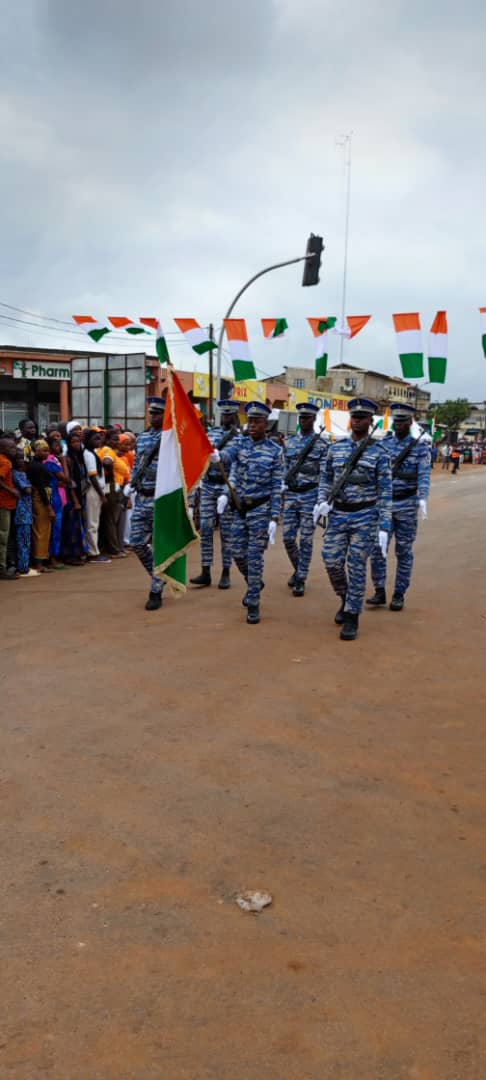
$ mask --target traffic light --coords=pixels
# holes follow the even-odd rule
[[[303,273],[302,286],[312,286],[319,283],[319,273],[321,262],[321,257],[324,246],[322,237],[315,235],[312,232],[307,242],[306,255],[312,257],[306,259]]]

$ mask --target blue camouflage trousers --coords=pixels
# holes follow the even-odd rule
[[[152,540],[153,530],[154,498],[137,494],[135,498],[135,503],[131,518],[129,542],[144,568],[151,578],[151,592],[162,593],[164,583],[153,574],[153,553]]]
[[[332,586],[337,595],[346,599],[345,610],[358,615],[362,609],[366,583],[366,563],[377,542],[378,512],[376,507],[353,512],[332,510],[329,516],[323,544],[322,556]]]
[[[264,560],[263,556],[268,543],[268,528],[271,515],[270,510],[270,503],[265,503],[251,511],[243,518],[235,511],[233,515],[232,532],[232,544],[233,558],[239,570],[246,580],[248,588],[247,597],[249,606],[255,606],[259,604]]]
[[[226,494],[225,486],[203,482],[201,486],[200,513],[201,560],[202,566],[211,566],[213,562],[214,550],[213,538],[217,516],[217,501],[220,495]],[[222,565],[224,569],[229,569],[232,561],[232,508],[230,502],[224,513],[219,519],[221,546]]]
[[[284,545],[297,577],[300,581],[305,581],[309,572],[313,549],[313,539],[315,528],[313,521],[313,508],[317,500],[317,487],[306,492],[298,493],[286,492],[282,526],[282,533]],[[296,540],[300,529],[300,543]]]
[[[413,545],[417,532],[417,508],[414,501],[413,505],[399,510],[393,510],[391,530],[389,534],[390,542],[393,535],[395,536],[395,553],[397,562],[394,592],[403,595],[409,587],[410,583],[413,565]],[[374,547],[371,559],[371,570],[373,583],[375,588],[384,588],[386,583],[387,560],[382,557],[379,547]]]

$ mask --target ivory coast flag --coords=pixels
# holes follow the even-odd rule
[[[188,343],[199,356],[211,350],[216,348],[215,343],[210,339],[209,334],[206,328],[201,328],[195,319],[174,319],[174,321],[185,337]]]
[[[104,336],[112,332],[111,327],[107,326],[106,323],[98,322],[93,316],[79,315],[73,315],[72,317],[76,324],[87,333],[93,341],[97,343]]]
[[[438,311],[432,324],[429,337],[429,353],[428,357],[429,379],[430,383],[445,383],[448,351],[448,334],[447,317],[445,311]]]
[[[327,372],[328,355],[327,332],[335,327],[337,321],[336,317],[316,318],[312,318],[308,317],[307,319],[313,334],[316,339],[315,368],[315,377],[325,376]]]
[[[262,318],[261,321],[263,334],[266,339],[272,339],[283,336],[288,328],[288,324],[285,318],[273,319],[266,319]]]
[[[481,332],[483,353],[486,359],[486,307],[480,307],[480,328]]]
[[[405,379],[414,378],[420,378],[424,377],[423,356],[420,317],[418,313],[404,313],[392,315],[396,335],[398,351],[402,370],[402,374]]]
[[[235,382],[246,380],[256,379],[256,371],[253,363],[250,358],[248,338],[245,319],[225,319],[224,324],[233,366]]]
[[[346,316],[346,326],[336,325],[333,328],[333,332],[350,339],[357,335],[363,328],[371,318],[370,314],[365,316]]]
[[[157,355],[161,364],[164,363],[169,362],[169,353],[164,333],[159,320],[154,317],[140,317],[140,322],[145,326],[156,331],[156,349]]]
[[[209,457],[213,449],[191,403],[170,363],[167,370],[168,394],[162,430],[157,470],[154,507],[153,542],[154,574],[169,584],[175,596],[186,591],[186,551],[199,537],[188,511],[187,496],[199,481],[206,469]]]
[[[108,320],[115,329],[120,329],[124,330],[129,334],[133,336],[148,333],[142,326],[138,325],[131,319],[127,317],[115,316],[109,316]]]

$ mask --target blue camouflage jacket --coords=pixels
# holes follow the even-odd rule
[[[399,468],[397,476],[393,478],[393,494],[394,500],[398,495],[397,508],[403,504],[409,506],[412,500],[416,505],[418,499],[427,499],[430,486],[430,454],[428,445],[421,441],[414,446],[405,460]],[[406,446],[414,442],[413,436],[409,435],[400,441],[393,432],[388,432],[380,443],[389,456],[392,467],[394,461]],[[403,497],[409,492],[409,498]]]
[[[214,464],[210,464],[208,469],[203,478],[202,482],[214,486],[221,485],[224,489],[224,481],[218,468]],[[206,434],[213,447],[217,448],[228,433],[223,427],[215,427],[207,429]],[[233,438],[229,440],[224,449],[230,446],[239,435],[238,429],[236,429]]]
[[[328,452],[328,445],[321,436],[307,455],[292,483],[290,490],[309,490],[313,487],[318,488],[321,465]],[[309,435],[296,434],[287,438],[284,449],[285,467],[287,473],[294,465],[304,449],[314,437],[315,432],[311,432]]]
[[[222,452],[221,458],[226,469],[230,467],[230,480],[240,498],[258,498],[269,494],[271,515],[275,517],[279,516],[283,475],[283,457],[281,448],[267,437],[255,443],[249,436],[243,435],[233,440]]]
[[[344,486],[339,493],[338,500],[351,503],[370,502],[376,501],[379,515],[379,528],[388,531],[391,526],[392,494],[391,465],[389,457],[380,443],[374,441],[367,447]],[[321,468],[318,501],[328,501],[333,484],[338,479],[357,443],[349,437],[332,444]]]
[[[158,454],[156,453],[153,458],[147,469],[144,472],[144,464],[153,450],[156,444],[160,443],[161,435],[161,431],[151,428],[138,436],[136,443],[135,459],[131,479],[131,485],[138,493],[148,497],[154,496],[158,461]]]

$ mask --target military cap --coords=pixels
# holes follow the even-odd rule
[[[165,402],[163,398],[156,396],[151,396],[147,398],[148,407],[149,411],[159,413],[165,411]]]
[[[415,410],[413,406],[406,403],[395,403],[390,406],[393,421],[394,420],[413,420]]]
[[[240,407],[240,403],[237,401],[229,399],[224,400],[218,400],[217,405],[223,414],[224,413],[235,414],[239,412]]]
[[[315,418],[319,410],[319,406],[318,406],[312,402],[305,402],[297,404],[296,408],[300,416],[301,415],[311,415]]]
[[[271,410],[267,405],[259,401],[253,401],[247,403],[245,406],[245,412],[248,418],[253,417],[257,417],[266,419],[270,416]]]
[[[350,400],[348,403],[348,409],[351,416],[358,414],[367,414],[372,415],[377,412],[377,404],[373,401],[365,397],[358,397]]]

